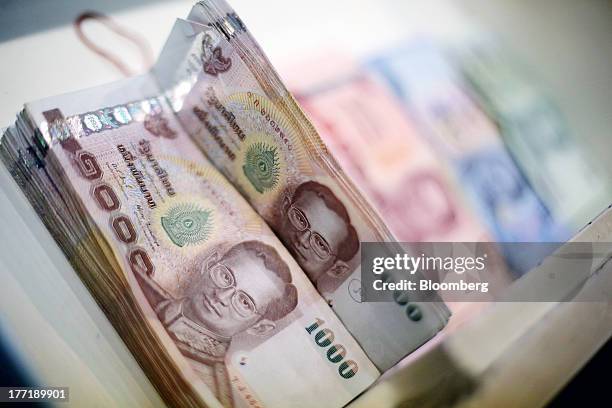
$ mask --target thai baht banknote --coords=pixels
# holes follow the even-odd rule
[[[396,239],[374,209],[339,166],[240,19],[228,5],[222,2],[199,2],[186,20],[175,27],[154,71],[181,123],[214,165],[241,193],[278,236],[319,291],[379,370],[387,369],[434,335],[443,327],[450,314],[443,303],[434,301],[403,303],[366,303],[361,298],[360,242],[369,241],[392,241]],[[416,314],[408,312],[418,309]]]
[[[557,220],[536,193],[506,149],[499,134],[498,128],[476,103],[469,89],[438,46],[427,40],[421,40],[377,56],[368,61],[367,67],[386,83],[403,102],[406,110],[419,126],[420,133],[434,148],[439,156],[445,158],[458,183],[462,186],[474,207],[489,227],[495,238],[501,242],[563,242],[569,238],[569,229],[561,220]],[[524,273],[535,265],[533,259],[527,259],[520,253],[507,255],[508,261],[515,272]]]
[[[603,209],[612,200],[612,177],[605,175],[587,155],[577,139],[571,133],[570,128],[559,109],[541,88],[512,57],[508,51],[483,41],[458,48],[453,54],[455,63],[473,90],[478,102],[499,126],[502,138],[528,180],[556,219],[566,222],[574,232],[586,225],[592,215]]]

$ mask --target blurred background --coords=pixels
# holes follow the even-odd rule
[[[488,1],[484,0],[376,1],[265,1],[234,0],[230,2],[300,102],[342,165],[378,208],[399,238],[431,240],[566,241],[612,201],[612,162],[609,158],[612,118],[612,2],[601,0]],[[124,402],[159,404],[152,388],[80,282],[74,282],[70,268],[54,246],[40,242],[46,233],[36,219],[29,219],[20,208],[28,204],[8,185],[0,202],[0,212],[6,225],[19,224],[20,236],[4,228],[0,276],[5,283],[0,301],[0,331],[4,334],[3,361],[23,368],[11,381],[44,382],[64,366],[64,382],[97,390],[95,396],[101,404]],[[0,0],[0,127],[10,124],[25,102],[98,85],[148,71],[161,50],[175,20],[186,16],[194,2],[190,0]],[[465,224],[450,231],[430,229],[415,235],[416,225],[402,225],[405,198],[392,196],[406,181],[399,176],[393,183],[388,174],[414,175],[424,169],[440,176]],[[562,403],[569,396],[581,397],[603,391],[593,368],[610,359],[609,344],[553,402]],[[418,159],[391,167],[387,150],[397,149],[398,143],[418,153]],[[443,207],[439,192],[422,191],[423,211]],[[381,157],[362,166],[360,158],[378,145]],[[515,273],[521,274],[521,264],[514,264]],[[409,133],[413,139],[394,138]]]

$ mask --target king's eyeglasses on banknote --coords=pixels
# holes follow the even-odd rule
[[[347,262],[353,258],[359,249],[359,239],[344,205],[329,188],[319,183],[310,181],[302,184],[295,191],[292,196],[285,196],[282,209],[283,221],[279,232],[281,237],[286,243],[298,262],[313,282],[317,282],[326,273],[338,278],[345,276],[350,270]]]

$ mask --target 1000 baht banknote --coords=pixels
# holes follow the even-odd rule
[[[81,252],[98,250],[93,241],[104,242],[108,252],[81,259],[90,263],[101,256],[118,265],[117,270],[106,270],[93,281],[95,295],[139,361],[156,358],[147,354],[167,355],[174,367],[168,372],[147,372],[153,379],[182,378],[205,406],[342,406],[356,396],[380,376],[378,371],[315,289],[298,264],[265,223],[225,178],[211,165],[184,130],[162,97],[139,99],[139,89],[127,82],[29,104],[26,110],[40,129],[47,148],[38,166],[29,167],[59,199],[78,203],[82,217],[73,216],[90,225],[86,230],[71,228]],[[131,305],[96,292],[103,281],[130,294]],[[127,321],[117,320],[125,308],[133,307],[136,319]],[[147,349],[139,339],[144,329],[155,346]],[[76,263],[78,272],[92,279],[88,266]],[[53,211],[66,210],[62,217],[71,214],[58,201]],[[10,137],[3,140],[4,149],[11,142]]]
[[[443,303],[433,302],[410,305],[420,309],[419,315],[407,313],[407,304],[370,304],[362,302],[360,294],[360,241],[393,241],[393,237],[375,211],[344,174],[296,103],[287,91],[241,21],[230,8],[217,2],[204,1],[195,6],[187,21],[179,22],[175,27],[154,71],[186,131],[193,137],[211,161],[243,195],[251,205],[272,228],[323,296],[379,369],[387,369],[443,328],[449,313]]]

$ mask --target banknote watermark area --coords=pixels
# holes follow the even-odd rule
[[[567,243],[532,243],[449,242],[427,243],[363,242],[361,249],[361,281],[358,286],[361,302],[434,302],[442,300],[449,302],[477,302],[481,301],[526,302],[609,301],[611,296],[603,292],[591,291],[585,295],[580,290],[589,278],[604,268],[612,268],[612,243],[571,242]]]

